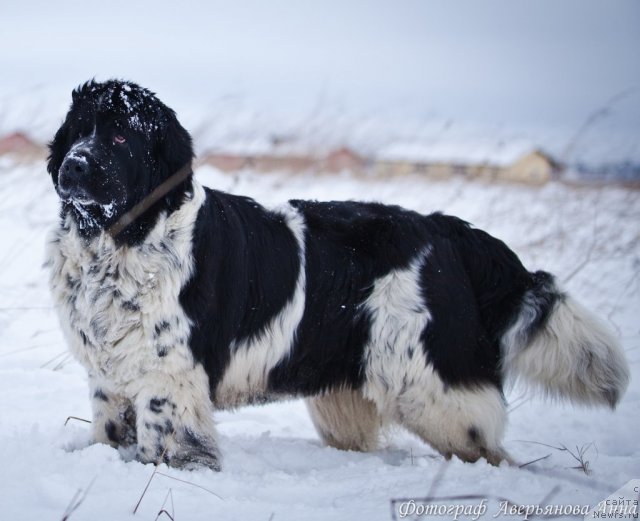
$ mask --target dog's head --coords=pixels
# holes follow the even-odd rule
[[[81,233],[90,236],[107,229],[134,206],[144,200],[151,192],[192,160],[193,155],[191,137],[178,121],[174,112],[160,101],[152,92],[133,83],[116,80],[101,82],[90,81],[73,91],[71,106],[65,120],[49,146],[50,152],[47,168],[62,202],[63,216],[69,214],[76,222]],[[134,243],[144,237],[160,211],[176,209],[191,183],[188,179],[155,203],[123,231],[121,240]]]

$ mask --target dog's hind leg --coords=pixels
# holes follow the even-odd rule
[[[320,395],[307,399],[306,403],[315,427],[321,438],[328,445],[343,450],[369,451],[376,449],[378,442],[378,436],[382,421],[375,404],[371,401],[363,397],[361,392],[348,389],[340,389],[326,392]]]
[[[501,444],[502,437],[506,422],[506,407],[501,393],[493,386],[476,387],[471,389],[449,388],[438,385],[440,393],[432,389],[428,392],[419,385],[408,389],[397,398],[395,416],[399,423],[449,459],[453,454],[466,462],[474,462],[483,458],[493,465],[497,465],[504,460],[512,462]]]

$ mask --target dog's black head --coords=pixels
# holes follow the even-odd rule
[[[73,91],[71,107],[64,122],[49,145],[50,153],[47,168],[62,202],[63,219],[68,213],[74,219],[81,234],[89,237],[106,230],[128,211],[144,199],[157,187],[191,161],[193,157],[191,137],[178,121],[173,111],[165,105],[151,92],[133,83],[115,80],[102,83],[90,81]],[[164,209],[171,211],[179,206],[191,184],[190,177],[154,204],[117,236],[118,242],[135,243],[143,239],[155,222],[158,213]]]

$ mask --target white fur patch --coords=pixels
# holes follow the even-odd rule
[[[90,240],[84,240],[78,234],[73,220],[69,215],[64,225],[53,231],[48,242],[48,264],[51,268],[50,283],[62,327],[73,355],[88,371],[92,388],[103,388],[105,394],[135,405],[139,423],[144,416],[144,404],[156,396],[178,404],[176,421],[196,432],[207,432],[213,435],[208,377],[201,365],[195,363],[188,344],[191,325],[179,302],[180,291],[193,272],[192,237],[197,214],[205,199],[204,189],[194,181],[194,196],[169,216],[160,214],[157,223],[141,245],[118,247],[106,232]],[[106,406],[100,410],[99,400],[94,400],[96,414],[109,411]],[[138,431],[138,442],[146,434]],[[97,433],[96,439],[101,439],[104,433]]]
[[[230,346],[231,360],[215,392],[215,405],[221,408],[234,407],[264,397],[267,387],[268,373],[280,362],[289,356],[295,338],[295,334],[304,312],[306,299],[305,224],[299,211],[288,204],[273,210],[283,215],[297,242],[300,266],[293,296],[265,329],[260,336],[238,343],[234,343]]]
[[[598,317],[568,296],[556,303],[546,324],[533,338],[528,345],[522,345],[520,331],[528,328],[534,314],[530,295],[523,300],[523,307],[517,320],[503,337],[503,367],[512,380],[521,378],[527,383],[541,389],[543,393],[554,397],[567,398],[584,404],[604,404],[614,407],[624,392],[629,382],[629,368],[623,351],[617,340]]]
[[[378,412],[376,405],[371,401],[363,397],[361,392],[348,389],[336,389],[305,400],[314,425],[318,433],[327,445],[343,450],[371,451],[376,449],[378,444],[378,434],[382,425],[382,419]]]
[[[489,451],[488,457],[495,456],[499,462],[501,452],[500,443],[506,420],[504,403],[498,390],[490,386],[475,389],[453,388],[446,386],[425,356],[420,336],[432,318],[422,296],[420,285],[420,270],[424,262],[428,262],[429,249],[415,258],[408,268],[394,271],[375,281],[374,288],[365,305],[372,318],[371,338],[365,352],[366,368],[366,380],[363,390],[364,396],[376,404],[385,421],[392,420],[400,423],[444,454],[454,453],[466,459],[476,459],[482,455],[470,440],[470,429],[477,434],[477,443]]]
[[[141,372],[171,366],[171,372],[194,365],[187,345],[190,328],[189,320],[179,304],[179,292],[192,274],[191,238],[196,215],[204,199],[204,192],[200,186],[194,188],[194,197],[169,217],[162,215],[144,243],[133,247],[117,247],[110,236],[104,232],[89,242],[78,236],[72,217],[67,217],[67,231],[61,228],[54,231],[49,241],[48,255],[51,266],[50,282],[59,314],[73,353],[91,374],[107,378],[119,387],[135,383]],[[158,353],[163,343],[174,347],[164,356],[159,358]]]
[[[431,317],[422,297],[419,283],[420,271],[426,252],[417,258],[407,269],[395,270],[376,280],[372,292],[364,304],[366,310],[370,313],[372,321],[369,344],[365,348],[366,375],[365,396],[375,402],[381,410],[389,414],[394,407],[395,401],[403,391],[403,382],[410,383],[421,377],[425,371],[426,365],[420,337]]]

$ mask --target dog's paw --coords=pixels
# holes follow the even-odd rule
[[[199,470],[203,468],[209,468],[215,471],[220,471],[222,470],[219,454],[201,451],[191,450],[181,451],[174,454],[169,458],[168,465],[172,467],[184,470]]]
[[[179,434],[177,438],[177,446],[168,463],[172,467],[190,470],[207,467],[215,471],[221,471],[221,459],[217,445],[211,436],[203,434],[199,434],[188,428],[184,428]]]
[[[221,471],[221,460],[218,448],[212,437],[205,435],[199,435],[190,429],[186,428],[179,431],[177,436],[158,441],[150,446],[138,445],[136,451],[136,459],[143,463],[159,464],[164,463],[171,467],[186,470],[195,470],[205,468],[209,468],[215,471]]]

